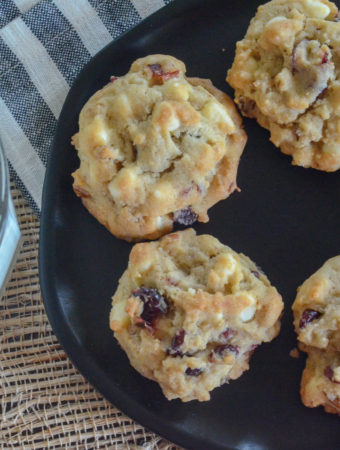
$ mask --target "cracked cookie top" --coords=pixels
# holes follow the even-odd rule
[[[88,210],[116,236],[128,240],[136,240],[146,238],[154,239],[172,230],[174,221],[188,226],[197,220],[204,222],[208,221],[207,210],[218,201],[227,197],[237,188],[236,176],[239,159],[246,141],[246,135],[242,128],[241,120],[231,99],[212,85],[210,81],[196,78],[187,78],[185,65],[174,57],[163,55],[151,55],[134,62],[126,75],[121,77],[111,77],[110,83],[93,95],[82,109],[79,120],[79,131],[72,140],[78,152],[80,167],[74,174],[74,190]]]
[[[270,130],[272,142],[285,153],[292,155],[294,164],[326,171],[337,171],[340,167],[340,50],[340,24],[336,5],[326,0],[274,0],[259,7],[256,15],[252,20],[243,40],[237,43],[236,53],[232,68],[228,72],[227,81],[235,90],[236,102],[245,116],[256,118],[260,124]]]

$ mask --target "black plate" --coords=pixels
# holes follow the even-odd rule
[[[283,296],[285,307],[281,334],[273,343],[264,345],[257,350],[251,361],[251,369],[239,379],[213,391],[211,401],[203,403],[193,402],[167,401],[157,384],[142,377],[129,364],[127,358],[112,336],[108,322],[111,300],[119,278],[126,266],[131,245],[114,237],[87,212],[73,193],[71,174],[78,166],[77,156],[70,144],[70,138],[77,128],[78,114],[89,96],[106,83],[111,75],[123,75],[136,58],[153,53],[171,54],[185,61],[189,75],[210,78],[216,86],[232,95],[232,91],[224,81],[226,70],[232,63],[236,41],[242,38],[259,3],[252,0],[183,0],[174,3],[153,15],[128,33],[102,50],[85,68],[70,91],[60,117],[45,180],[41,226],[40,267],[41,287],[48,316],[58,338],[75,365],[102,394],[128,415],[150,429],[187,448],[204,449],[230,448],[247,449],[336,449],[340,444],[339,418],[325,413],[321,408],[307,409],[301,403],[298,390],[305,358],[293,359],[288,354],[296,344],[290,307],[295,297],[297,287],[327,259],[340,253],[340,210],[339,205],[340,173],[325,173],[291,166],[289,157],[285,156],[270,143],[267,132],[250,119],[244,121],[249,140],[240,163],[238,182],[242,190],[210,209],[210,223],[194,226],[198,232],[212,234],[234,249],[245,253],[260,265]]]

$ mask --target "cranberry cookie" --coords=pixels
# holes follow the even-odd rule
[[[237,43],[235,59],[226,79],[235,90],[236,101],[243,115],[253,118],[270,131],[271,141],[285,153],[292,156],[294,165],[313,168],[330,172],[338,170],[340,166],[340,28],[338,10],[335,4],[326,0],[274,0],[259,7],[256,15],[252,20],[243,40]]]
[[[299,342],[299,348],[308,354],[306,365],[301,379],[301,397],[304,404],[309,407],[323,405],[326,411],[340,414],[340,255],[328,260],[324,265],[302,284],[298,291],[296,299],[292,307],[294,315],[294,324]]]
[[[249,258],[232,250],[210,235],[196,235],[192,228],[166,236],[155,242],[136,244],[131,251],[128,268],[121,277],[118,288],[113,298],[113,304],[110,316],[110,326],[120,344],[127,354],[133,367],[146,377],[158,382],[168,399],[180,398],[184,402],[192,400],[206,401],[210,399],[210,391],[232,379],[238,378],[249,366],[249,359],[255,348],[263,342],[270,342],[279,332],[283,303],[281,297],[265,276]]]
[[[301,399],[305,406],[312,407],[323,406],[326,412],[340,414],[340,352],[324,351],[310,347],[304,351],[307,351],[308,355],[305,368],[302,376],[301,385]]]
[[[328,260],[324,265],[302,284],[298,291],[296,299],[292,307],[294,315],[294,325],[299,341],[306,345],[315,347],[321,349],[333,350],[340,351],[340,255]]]
[[[73,174],[74,180],[73,189],[88,210],[117,237],[127,240],[154,239],[172,230],[174,221],[187,226],[197,220],[208,222],[207,210],[218,201],[227,197],[237,188],[236,177],[239,159],[246,142],[246,135],[242,128],[242,122],[231,99],[212,85],[210,81],[196,78],[187,78],[185,65],[174,57],[162,55],[151,55],[134,62],[126,75],[121,77],[111,77],[111,82],[92,96],[82,109],[79,120],[79,131],[71,140],[78,151],[81,166]]]

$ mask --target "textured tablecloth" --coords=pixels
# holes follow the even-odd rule
[[[98,393],[82,376],[71,363],[55,337],[48,321],[43,305],[39,286],[38,265],[39,220],[12,182],[12,192],[20,226],[24,240],[21,252],[4,296],[0,301],[0,449],[35,449],[128,449],[153,450],[160,449],[169,450],[178,448],[145,429],[124,415]]]
[[[35,212],[39,215],[41,204],[41,194],[46,165],[59,114],[70,87],[85,64],[100,50],[114,39],[172,0],[5,0],[0,0],[0,135],[10,166],[11,174]]]
[[[53,333],[44,310],[40,291],[38,273],[39,217],[43,179],[49,150],[60,110],[69,88],[86,62],[106,44],[169,1],[150,0],[0,0],[0,134],[9,163],[12,180],[11,190],[24,240],[21,252],[4,296],[0,301],[0,448],[41,449],[116,449],[168,449],[177,448],[140,426],[120,412],[89,385],[68,359]]]

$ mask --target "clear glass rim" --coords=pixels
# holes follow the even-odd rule
[[[1,243],[4,231],[8,213],[8,207],[9,185],[9,180],[7,164],[2,145],[1,137],[0,139],[0,241]]]

